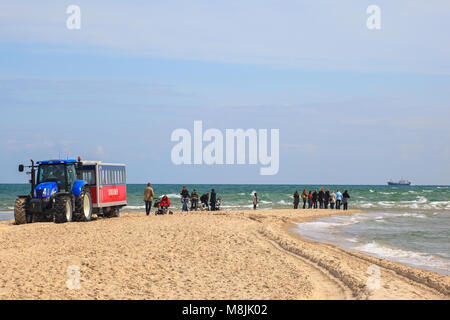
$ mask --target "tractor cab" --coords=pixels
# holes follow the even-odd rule
[[[48,198],[58,192],[71,192],[73,189],[77,180],[77,172],[76,167],[77,161],[73,160],[65,160],[61,161],[42,161],[37,163],[38,167],[35,191],[33,197],[40,198]]]

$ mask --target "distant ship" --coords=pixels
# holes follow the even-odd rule
[[[388,185],[391,186],[410,186],[411,184],[412,183],[408,180],[405,180],[401,179],[401,180],[397,182],[391,181],[393,180],[388,181]]]

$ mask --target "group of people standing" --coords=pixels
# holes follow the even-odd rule
[[[308,209],[329,209],[327,208],[340,210],[342,205],[343,210],[348,210],[348,204],[350,197],[347,189],[342,193],[338,190],[335,192],[334,190],[330,191],[328,188],[325,192],[323,187],[318,192],[317,189],[308,192],[305,188],[300,196],[298,190],[295,191],[294,196],[294,209],[298,209],[300,202],[300,197],[303,202],[303,209],[306,209],[306,205],[308,204]]]
[[[303,209],[329,209],[327,208],[341,210],[348,210],[348,204],[350,196],[346,189],[342,194],[340,191],[328,190],[324,191],[324,188],[320,188],[320,190],[308,191],[304,189],[301,195],[297,189],[294,194],[294,209],[298,209],[300,204],[300,198],[303,202]],[[191,211],[203,210],[214,211],[220,210],[222,199],[218,198],[214,188],[210,193],[206,193],[200,196],[195,188],[191,194],[187,189],[186,186],[183,186],[181,192],[182,211],[186,212]],[[151,211],[154,194],[154,192],[149,182],[144,192],[144,197],[146,212],[148,216]],[[257,208],[259,201],[258,195],[255,191],[253,195],[253,210]]]
[[[220,210],[221,202],[221,198],[218,198],[214,188],[213,190],[212,188],[211,193],[206,193],[199,197],[199,194],[195,188],[191,194],[184,185],[181,192],[180,191],[182,206],[182,211],[186,212],[190,210],[191,211],[203,210],[214,211]],[[144,198],[146,213],[147,217],[150,214],[154,197],[155,196],[153,188],[151,187],[151,183],[147,183],[147,187],[144,191]],[[168,199],[166,195],[164,197]],[[189,204],[191,205],[189,210]],[[170,201],[169,204],[170,207]]]
[[[191,194],[187,189],[184,185],[180,194],[182,198],[182,211],[186,212],[190,210],[188,208],[191,203],[190,211],[197,211],[198,209],[212,211],[216,211],[220,209],[221,202],[221,198],[218,198],[214,188],[213,190],[212,188],[211,193],[206,193],[199,197],[199,194],[195,188]],[[200,207],[199,204],[199,199],[200,201]]]

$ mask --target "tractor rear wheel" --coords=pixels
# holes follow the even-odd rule
[[[93,207],[92,201],[92,197],[90,191],[87,187],[83,187],[81,193],[77,198],[76,196],[75,204],[76,208],[75,213],[76,211],[75,219],[78,221],[90,221],[92,217]]]
[[[17,225],[26,224],[27,222],[27,213],[26,206],[27,208],[28,199],[26,198],[17,198],[15,202],[14,210],[15,224]]]
[[[62,223],[71,222],[72,220],[73,209],[72,204],[70,197],[66,196],[59,196],[61,197],[56,197],[55,202],[55,218],[54,222],[57,223]]]

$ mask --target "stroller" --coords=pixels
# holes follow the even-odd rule
[[[158,209],[155,213],[155,215],[163,215],[168,214],[172,215],[173,213],[173,212],[169,210],[170,204],[170,200],[166,195],[164,196],[163,196],[161,200],[156,201],[154,207]]]
[[[221,210],[222,200],[221,198],[218,198],[216,202],[216,211],[220,211]]]

